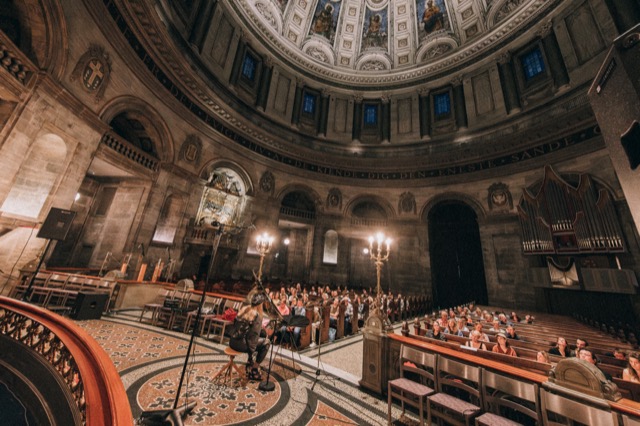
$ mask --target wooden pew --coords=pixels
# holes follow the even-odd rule
[[[352,299],[353,312],[352,319],[351,317],[352,334],[354,334],[358,333],[359,329],[358,318],[359,320],[359,306],[358,302],[356,298]]]
[[[336,340],[341,338],[344,337],[345,333],[345,315],[346,307],[342,301],[339,305],[339,311],[337,323],[336,336]]]

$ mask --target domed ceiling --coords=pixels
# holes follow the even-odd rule
[[[532,0],[239,0],[231,4],[274,54],[295,68],[301,67],[311,72],[315,79],[344,83],[349,86],[365,86],[384,83],[394,86],[444,73],[454,67],[477,60],[497,50],[524,29],[551,10],[552,1]]]

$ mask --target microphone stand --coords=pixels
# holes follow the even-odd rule
[[[256,284],[257,289],[265,294],[270,304],[272,311],[276,313],[276,318],[274,322],[274,334],[283,320],[283,318],[272,299],[266,292],[260,278],[254,272],[254,276]],[[258,389],[262,391],[270,392],[275,389],[275,384],[272,382],[270,382],[271,371],[273,362],[273,349],[274,345],[271,341],[270,358],[268,367],[267,372],[267,378],[258,385]]]
[[[142,425],[164,425],[168,423],[176,426],[183,426],[183,420],[195,407],[197,402],[186,403],[182,406],[178,407],[181,391],[186,373],[190,356],[202,314],[202,310],[206,296],[213,267],[215,256],[217,252],[221,237],[224,231],[224,225],[220,224],[214,235],[212,246],[212,252],[206,278],[205,283],[199,303],[196,316],[180,378],[173,409],[165,410],[161,410],[143,411],[140,417]]]

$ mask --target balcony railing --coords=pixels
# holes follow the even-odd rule
[[[385,219],[375,219],[355,218],[351,218],[351,225],[355,226],[378,227],[387,227],[388,221]]]
[[[69,391],[76,405],[82,424],[102,426],[134,424],[129,402],[123,384],[115,367],[107,354],[92,337],[74,323],[47,310],[29,304],[5,297],[0,297],[0,334],[22,343],[25,349],[37,353],[39,357],[49,363]]]
[[[315,212],[286,207],[280,207],[280,213],[285,216],[293,217],[302,219],[311,220],[315,220]]]
[[[159,161],[155,158],[137,148],[130,143],[114,133],[108,130],[103,136],[101,142],[108,147],[132,161],[154,172],[158,171],[159,165]]]

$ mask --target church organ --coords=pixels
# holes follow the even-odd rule
[[[620,224],[609,191],[598,184],[587,174],[581,174],[575,187],[556,174],[550,166],[546,166],[544,178],[536,194],[532,194],[531,189],[524,189],[518,210],[522,233],[522,246],[524,254],[557,254],[616,253],[625,251]]]

